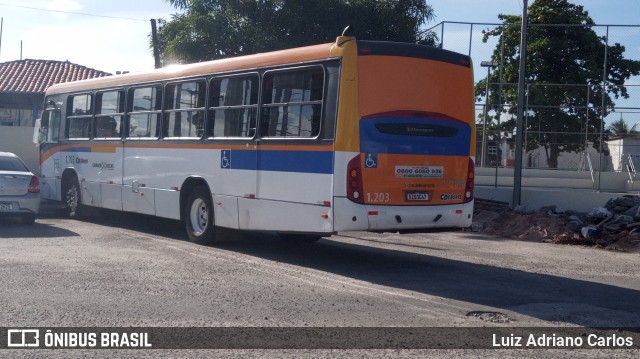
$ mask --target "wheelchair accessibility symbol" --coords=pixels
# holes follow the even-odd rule
[[[226,169],[232,168],[231,167],[231,160],[230,156],[231,152],[230,150],[222,150],[221,153],[221,168]]]
[[[365,164],[365,168],[377,168],[377,154],[370,153],[366,153]]]

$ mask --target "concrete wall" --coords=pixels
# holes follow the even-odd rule
[[[595,172],[593,180],[589,171],[575,171],[524,169],[522,173],[521,206],[528,211],[534,211],[545,206],[555,205],[559,211],[565,211],[590,212],[593,208],[604,206],[609,199],[616,198],[626,195],[638,195],[640,188],[640,179],[630,181],[629,172]],[[476,168],[476,186],[475,195],[479,198],[501,201],[511,203],[513,196],[513,169],[499,168],[496,185],[495,169],[481,168]]]
[[[609,199],[620,197],[631,193],[600,192],[592,190],[568,189],[522,188],[521,193],[521,208],[526,211],[536,211],[542,207],[555,205],[558,211],[571,211],[583,213],[588,213],[594,208],[599,207],[603,207]],[[513,188],[507,187],[501,187],[479,186],[475,188],[475,196],[478,198],[487,199],[511,203],[513,196]]]
[[[39,157],[37,148],[33,141],[33,135],[34,127],[0,126],[0,151],[11,152],[17,154],[27,165],[30,170],[35,174],[39,174]]]

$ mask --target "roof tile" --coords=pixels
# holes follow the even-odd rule
[[[59,83],[108,76],[112,74],[64,61],[26,59],[0,63],[0,92],[23,93],[44,93],[49,86]]]

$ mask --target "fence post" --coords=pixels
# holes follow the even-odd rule
[[[470,24],[470,28],[469,45],[468,56],[471,57],[472,44],[473,38],[473,30],[474,24],[472,23]]]
[[[521,28],[520,53],[518,92],[516,130],[514,173],[514,182],[512,202],[512,209],[520,205],[521,200],[522,166],[523,148],[522,150],[523,134],[523,120],[525,108],[525,91],[526,69],[527,38],[528,16],[528,0],[523,0],[523,8]]]
[[[602,88],[601,111],[600,133],[599,156],[598,184],[597,189],[599,192],[601,188],[601,180],[603,157],[603,150],[604,128],[604,119],[606,115],[606,90],[607,76],[608,54],[609,27],[607,24],[606,29],[605,44],[603,72]]]

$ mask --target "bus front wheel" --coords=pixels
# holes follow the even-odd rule
[[[184,219],[186,223],[186,228],[190,241],[200,244],[205,244],[215,242],[215,228],[212,204],[211,196],[205,187],[201,186],[193,189],[188,198],[184,211]]]
[[[63,200],[68,212],[69,216],[74,217],[79,217],[81,213],[80,208],[81,210],[80,188],[79,183],[75,177],[66,181],[63,192]]]

